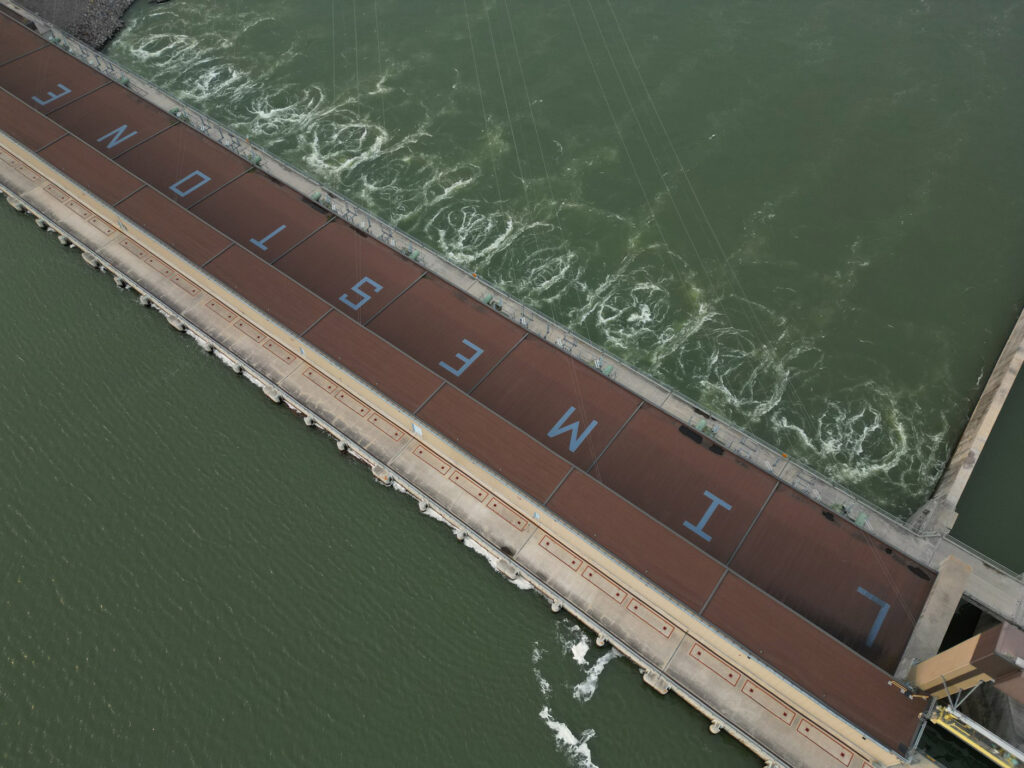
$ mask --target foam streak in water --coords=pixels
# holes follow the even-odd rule
[[[555,719],[552,715],[549,707],[544,705],[539,714],[542,720],[554,734],[557,746],[571,760],[573,765],[582,768],[598,768],[592,759],[592,753],[587,743],[596,735],[594,729],[585,729],[578,738],[566,724]]]
[[[573,690],[573,695],[576,700],[581,702],[585,702],[590,700],[596,692],[599,678],[606,666],[615,659],[622,655],[616,650],[612,649],[604,654],[593,663],[587,671],[586,678],[575,686]]]
[[[484,557],[495,572],[501,573],[498,567],[498,561],[496,557],[490,553],[487,549],[468,536],[464,541],[465,546]],[[509,581],[514,585],[521,590],[529,591],[533,588],[528,581],[521,577]]]

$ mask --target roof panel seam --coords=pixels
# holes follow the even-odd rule
[[[593,461],[583,470],[589,475],[600,481],[600,478],[596,475],[592,471],[600,460],[645,404],[646,400],[640,399],[636,407],[601,450]]]
[[[254,166],[250,165],[240,173],[209,192],[188,206],[181,206],[191,211],[197,206],[206,200],[241,178],[250,172],[255,170]],[[208,224],[205,218],[203,218],[197,214],[194,214]],[[247,250],[250,250],[240,243],[239,245]],[[195,131],[198,135],[202,136],[199,132]],[[190,130],[195,130],[188,126]],[[178,204],[181,205],[180,201]]]
[[[147,136],[137,143],[126,147],[116,155],[112,155],[110,158],[123,168],[125,167],[119,162],[122,155],[126,155],[133,150],[137,150],[140,146],[144,146],[149,142],[177,125],[185,125],[181,121],[176,118],[172,118],[170,125],[165,128],[162,128],[151,136]],[[125,168],[126,172],[129,169]]]
[[[131,192],[120,199],[116,203],[112,203],[112,206],[115,208],[123,202],[147,186],[144,182],[142,185],[131,191]]]
[[[531,334],[524,332],[522,336],[500,357],[474,386],[467,390],[467,394],[472,395],[474,391],[486,381],[489,377],[522,343]]]
[[[422,280],[428,274],[423,269],[420,274],[412,282],[376,311],[362,325],[368,328],[371,323],[383,312],[392,305],[406,293]],[[405,259],[400,254],[399,258]]]
[[[57,142],[68,136],[71,136],[75,138],[79,138],[70,133],[65,131],[65,133],[49,142],[35,151],[38,153],[40,153],[47,149]],[[135,190],[136,192],[139,190]]]
[[[729,568],[725,566],[714,587],[697,613],[698,616],[703,617],[705,611],[715,595],[716,595],[727,575],[731,572]],[[735,638],[730,635],[729,637],[735,641]]]
[[[148,142],[156,138],[177,125],[182,124],[176,119],[172,119],[171,123],[135,144],[127,146],[123,149],[115,154],[110,156],[115,161],[126,153],[143,146]]]
[[[566,473],[555,487],[543,502],[543,506],[547,508],[549,503],[553,497],[561,488],[573,472],[580,471],[574,466],[570,465]],[[637,568],[626,565],[635,571]],[[556,514],[559,518],[563,520],[562,516]]]
[[[442,379],[441,382],[435,390],[411,413],[415,416],[418,415],[421,410],[446,386],[447,382]]]
[[[322,212],[328,215],[325,222],[311,231],[294,244],[286,249],[282,254],[268,262],[271,266],[275,266],[278,261],[283,258],[289,253],[297,248],[338,218],[337,216],[326,211]]]
[[[298,335],[303,336],[311,330],[315,326],[334,311],[332,307],[328,307],[327,311],[322,314],[303,331]],[[333,359],[333,356],[327,356]]]
[[[23,58],[44,48],[51,45],[51,44],[42,39],[39,47],[25,52],[3,63],[0,68],[6,67],[7,65],[18,61]]]
[[[760,508],[733,550],[725,564],[731,569],[731,564],[735,558],[764,511],[771,500],[782,483],[777,478],[775,484],[765,499]]]

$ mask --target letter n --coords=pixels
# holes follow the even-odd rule
[[[101,143],[109,139],[109,141],[106,145],[108,149],[112,149],[127,140],[139,133],[133,130],[129,133],[125,133],[128,127],[128,124],[124,124],[101,137],[96,142]]]

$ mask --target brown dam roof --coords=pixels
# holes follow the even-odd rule
[[[177,250],[200,267],[232,245],[231,240],[197,218],[191,213],[150,187],[145,186],[118,204],[118,209],[149,232]]]
[[[433,275],[425,275],[369,322],[369,328],[405,351],[425,366],[464,391],[472,389],[503,356],[525,337],[525,332],[515,324]]]
[[[117,157],[118,163],[138,176],[159,191],[186,207],[190,207],[247,171],[251,166],[245,161],[186,125],[178,123]]]
[[[39,154],[54,166],[79,182],[87,189],[111,205],[117,204],[144,186],[140,180],[73,135],[67,135],[40,150]]]
[[[367,322],[424,274],[422,268],[344,222],[335,219],[275,262],[275,266],[312,290],[338,310],[361,323]]]
[[[645,405],[633,417],[590,472],[594,477],[654,516],[683,537],[723,562],[727,562],[775,487],[776,479],[729,453],[714,451],[715,445],[710,439],[688,429],[675,419],[650,405]],[[698,525],[709,509],[713,511],[704,526]],[[728,508],[716,503],[719,498]]]
[[[331,217],[322,209],[305,200],[296,192],[271,179],[260,171],[250,171],[225,185],[193,206],[192,210],[195,215],[226,234],[255,255],[271,263],[307,237],[325,225]]]
[[[900,554],[667,414],[406,258],[337,219],[191,127],[155,109],[118,85],[0,14],[0,91],[0,128],[242,296],[487,465],[682,603],[716,626],[883,744],[898,750],[912,739],[923,703],[909,701],[887,682],[934,580],[934,573]]]
[[[487,377],[473,392],[474,397],[522,428],[552,450],[582,469],[587,469],[641,404],[639,398],[542,340],[532,335],[526,337]]]
[[[0,115],[4,116],[4,131],[33,151],[37,151],[66,134],[63,129],[9,93],[0,90]]]
[[[0,30],[0,65],[5,64],[30,52],[42,48],[47,43],[27,29],[17,24],[5,24]]]
[[[305,334],[307,340],[383,393],[397,404],[411,411],[417,411],[442,384],[441,379],[425,369],[399,350],[337,311],[332,311]]]
[[[27,104],[43,114],[48,114],[70,103],[76,99],[110,82],[105,76],[50,44],[37,50],[10,61],[0,68],[0,86],[21,99]],[[3,19],[5,27],[15,23]],[[6,58],[1,51],[0,58]]]
[[[50,115],[52,119],[109,157],[116,157],[174,124],[174,118],[117,84],[109,83],[57,109]]]

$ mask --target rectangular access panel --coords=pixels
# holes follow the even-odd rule
[[[66,135],[38,153],[41,157],[76,181],[82,186],[109,204],[115,205],[143,186],[141,181],[74,136]]]
[[[783,605],[733,574],[728,573],[702,616],[827,706],[866,732],[884,746],[906,755],[913,740],[927,702],[906,698],[897,687],[889,685],[889,676],[852,652]]]
[[[378,241],[339,220],[334,220],[274,263],[277,267],[335,306],[340,311],[362,323],[366,322],[424,274],[424,270]]]
[[[200,220],[187,210],[182,208],[147,185],[119,204],[117,208],[128,218],[197,265],[201,267],[232,244],[228,238]]]
[[[116,157],[176,122],[171,116],[115,83],[108,84],[52,112],[51,118],[91,146],[110,157]]]
[[[264,260],[272,263],[296,244],[327,223],[331,215],[303,198],[300,194],[258,171],[252,171],[231,182],[192,207],[194,213]]]
[[[250,168],[249,164],[225,148],[189,127],[179,123],[119,156],[117,162],[181,205],[190,207]]]
[[[370,328],[464,391],[470,391],[481,379],[524,335],[523,330],[480,302],[438,278],[426,275],[368,323]]]
[[[618,435],[591,471],[593,476],[722,562],[727,561],[775,487],[775,479],[720,448],[708,438],[690,430],[678,421],[646,403]]]
[[[537,337],[529,336],[472,392],[476,398],[582,469],[588,469],[642,402],[631,393]]]
[[[382,339],[337,311],[333,311],[305,333],[305,339],[368,384],[376,388],[398,405],[414,412],[442,385],[441,379]]]
[[[31,31],[20,24],[11,17],[0,15],[0,65],[7,63],[30,52],[42,47],[48,44]]]
[[[731,568],[861,654],[888,671],[894,671],[932,586],[934,574],[841,518],[787,487],[777,490],[732,561]]]
[[[204,268],[255,306],[273,317],[291,330],[301,334],[326,313],[331,308],[318,298],[283,274],[237,245],[233,245]]]
[[[65,135],[65,131],[6,91],[0,90],[0,129],[31,150],[36,151]]]
[[[571,468],[568,464],[527,435],[451,385],[447,383],[416,415],[420,419],[433,427],[477,459],[503,476],[528,495],[543,503],[558,486]]]
[[[106,77],[52,45],[47,46],[0,66],[0,85],[38,111],[47,114],[63,106],[109,82]]]
[[[547,505],[562,518],[655,584],[693,610],[699,612],[726,570],[723,566],[685,540],[671,532],[658,522],[585,474],[575,469]]]

